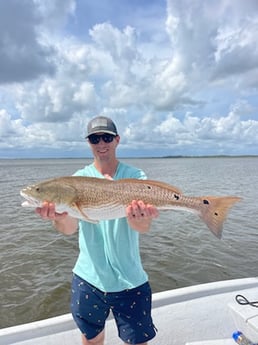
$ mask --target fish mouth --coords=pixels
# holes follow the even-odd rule
[[[26,193],[24,190],[21,190],[20,193],[21,196],[27,200],[23,202],[22,202],[21,206],[26,207],[37,207],[41,206],[41,202],[38,200],[27,194]]]

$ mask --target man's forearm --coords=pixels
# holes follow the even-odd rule
[[[69,216],[66,216],[65,218],[57,220],[53,220],[52,223],[56,230],[66,235],[71,235],[75,233],[78,229],[78,220]]]

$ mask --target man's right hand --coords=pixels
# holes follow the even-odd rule
[[[66,218],[68,214],[67,212],[59,213],[56,212],[54,203],[44,202],[42,206],[43,207],[37,207],[35,211],[41,218],[47,220],[58,221]]]
[[[66,235],[70,235],[75,233],[78,229],[78,219],[69,216],[67,212],[59,213],[56,212],[54,203],[44,202],[42,206],[43,207],[36,207],[35,211],[42,219],[47,220],[51,220],[54,227],[60,232]]]

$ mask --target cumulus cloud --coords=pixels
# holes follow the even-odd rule
[[[76,8],[76,0],[43,0],[45,1],[37,0],[33,0],[37,11],[41,17],[42,31],[46,30],[53,33],[53,30],[59,29],[64,27],[70,15],[73,16]]]
[[[166,25],[168,34],[171,40],[174,49],[179,55],[183,69],[190,75],[189,79],[195,82],[197,76],[197,82],[201,82],[200,77],[202,76],[205,81],[210,78],[215,80],[217,79],[241,76],[250,70],[258,70],[258,52],[256,39],[258,32],[258,17],[255,11],[257,8],[257,2],[253,0],[249,1],[246,7],[242,1],[224,1],[194,2],[187,0],[181,2],[172,0],[168,0],[168,15]]]
[[[70,119],[78,112],[85,112],[89,109],[93,109],[95,102],[95,95],[94,86],[90,83],[84,82],[70,83],[68,79],[66,83],[62,78],[60,79],[45,79],[41,84],[35,83],[35,91],[31,93],[31,85],[17,90],[17,107],[23,119],[32,122],[62,122]]]
[[[53,47],[44,45],[40,40],[38,31],[38,26],[42,19],[37,10],[33,1],[25,0],[0,1],[0,83],[20,82],[33,79],[43,74],[54,74],[55,67],[51,59],[53,52]]]
[[[256,147],[258,143],[258,138],[257,134],[258,126],[258,120],[246,119],[245,115],[242,119],[239,111],[239,107],[236,103],[229,112],[223,115],[199,117],[191,113],[187,112],[180,116],[173,113],[169,113],[161,120],[153,114],[147,114],[135,121],[129,121],[128,127],[124,127],[121,145],[128,149],[132,147],[132,143],[136,143],[137,150],[146,150],[150,152],[160,152],[164,155],[183,155],[187,153],[189,155],[230,154],[244,154],[246,148],[243,142],[245,142],[249,149],[252,144],[254,150],[248,153],[256,152]]]
[[[257,152],[250,146],[257,144],[257,128],[258,46],[257,41],[258,29],[257,1],[251,0],[244,4],[239,0],[233,2],[228,0],[213,1],[167,0],[167,6],[161,11],[161,3],[151,3],[145,13],[138,3],[137,12],[128,1],[126,6],[132,22],[128,20],[122,24],[118,14],[106,21],[98,21],[96,6],[94,13],[95,23],[85,31],[88,13],[82,11],[84,4],[74,0],[49,0],[45,1],[12,0],[0,3],[0,61],[0,100],[1,104],[0,121],[2,138],[6,137],[6,143],[1,142],[0,148],[8,144],[8,134],[15,135],[17,145],[28,147],[55,147],[61,150],[71,148],[76,152],[76,146],[85,145],[84,139],[86,123],[93,116],[103,114],[111,117],[117,122],[121,136],[121,149],[144,149],[164,151],[196,154],[237,153]],[[148,23],[151,17],[153,25]],[[94,6],[103,5],[97,2]],[[160,17],[155,18],[154,12]]]
[[[14,133],[15,132],[14,123],[12,123],[11,118],[11,117],[7,112],[5,109],[1,109],[3,110],[0,110],[0,132],[1,138],[8,136]]]

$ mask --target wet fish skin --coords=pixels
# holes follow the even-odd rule
[[[73,217],[95,223],[102,220],[121,218],[126,216],[126,207],[134,200],[141,200],[146,204],[152,204],[160,210],[167,210],[172,209],[179,210],[183,210],[197,214],[204,222],[214,235],[221,239],[223,224],[229,210],[235,203],[242,199],[235,196],[227,196],[223,197],[213,196],[204,196],[198,197],[184,196],[179,189],[169,184],[160,181],[132,179],[111,180],[91,177],[71,176],[64,176],[40,182],[22,189],[20,194],[27,200],[21,204],[25,207],[36,207],[41,206],[45,201],[55,203],[57,212],[67,212]]]

